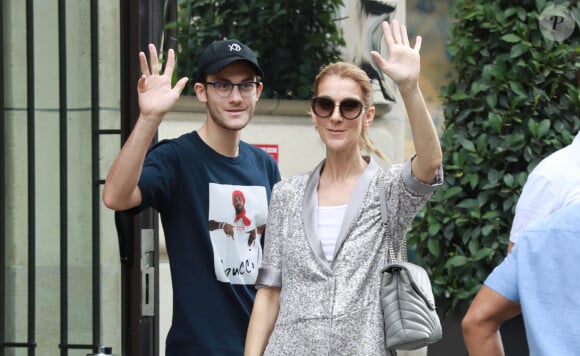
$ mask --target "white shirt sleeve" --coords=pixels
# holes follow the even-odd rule
[[[533,172],[529,176],[525,184],[516,206],[515,214],[510,234],[510,241],[516,243],[520,234],[529,224],[548,216],[553,213],[558,205],[557,199],[557,195],[551,182],[544,176],[540,174],[535,174]]]

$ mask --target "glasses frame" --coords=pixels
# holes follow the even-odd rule
[[[216,81],[206,82],[204,83],[213,87],[218,96],[225,98],[229,97],[232,94],[234,87],[237,87],[241,97],[251,97],[256,95],[260,82],[256,81],[245,81],[238,83],[232,83],[226,80],[220,80]],[[222,83],[226,83],[230,86],[227,94],[224,94],[217,89],[216,85]],[[241,88],[241,86],[246,84],[254,84],[255,86],[253,93],[244,93]]]
[[[348,98],[344,99],[337,104],[332,98],[325,96],[318,96],[312,98],[311,103],[311,109],[313,113],[317,116],[321,118],[328,118],[332,116],[334,112],[336,107],[338,107],[341,117],[347,120],[354,120],[359,118],[363,112],[363,111],[367,106],[361,101],[357,99],[353,98]],[[355,117],[348,117],[344,114],[343,109],[343,102],[348,101],[357,102],[359,105],[359,110]],[[316,103],[321,100],[327,100],[333,103],[334,107],[328,114],[324,115],[319,114],[316,110]]]

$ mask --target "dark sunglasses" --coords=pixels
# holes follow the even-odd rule
[[[363,103],[357,99],[349,98],[342,100],[339,104],[335,104],[335,103],[331,98],[327,97],[313,97],[311,104],[311,108],[315,115],[321,118],[326,118],[330,117],[333,113],[336,106],[339,106],[339,111],[342,117],[349,120],[353,120],[359,117],[362,112],[363,108],[365,107]]]

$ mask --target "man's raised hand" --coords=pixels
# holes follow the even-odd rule
[[[140,112],[144,119],[148,119],[161,121],[163,117],[173,106],[179,97],[189,79],[186,77],[180,79],[172,89],[171,83],[173,72],[175,65],[175,54],[173,49],[169,49],[165,71],[161,74],[162,65],[159,61],[156,48],[153,44],[149,44],[150,63],[147,63],[147,59],[144,52],[139,52],[139,59],[142,74],[137,85]]]

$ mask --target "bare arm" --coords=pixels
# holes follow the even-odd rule
[[[233,235],[234,230],[232,225],[225,222],[220,222],[213,220],[209,220],[208,227],[209,227],[209,231],[214,231],[218,229],[223,229],[224,233],[228,236],[232,237],[233,240],[234,236],[234,233]]]
[[[142,200],[141,193],[138,187],[138,183],[146,153],[158,128],[164,117],[178,99],[188,79],[184,78],[180,79],[172,89],[171,80],[175,62],[174,51],[170,48],[165,73],[160,75],[161,66],[159,62],[155,46],[149,44],[150,59],[150,66],[143,51],[139,53],[139,57],[142,74],[137,86],[139,101],[140,115],[130,135],[110,168],[103,190],[103,201],[106,206],[115,210],[124,210],[140,205]]]
[[[515,245],[515,243],[511,241],[509,241],[508,244],[507,250],[507,254],[511,253],[511,251]]]
[[[520,304],[510,301],[490,288],[484,285],[474,299],[462,321],[462,328],[465,343],[470,356],[504,356],[503,346],[499,329],[501,324],[505,321],[510,319],[521,312]]]
[[[277,319],[279,308],[279,303],[280,289],[272,287],[258,289],[253,308],[246,337],[245,349],[244,356],[261,356],[265,349]]]
[[[410,123],[416,155],[412,162],[412,173],[420,180],[426,183],[431,183],[436,174],[437,169],[442,165],[442,153],[437,132],[425,102],[419,86],[420,64],[420,52],[422,38],[418,35],[414,47],[410,47],[405,25],[399,26],[396,18],[392,23],[392,30],[387,22],[383,22],[383,31],[389,54],[387,61],[377,52],[372,50],[371,54],[382,71],[392,79],[398,86]]]

